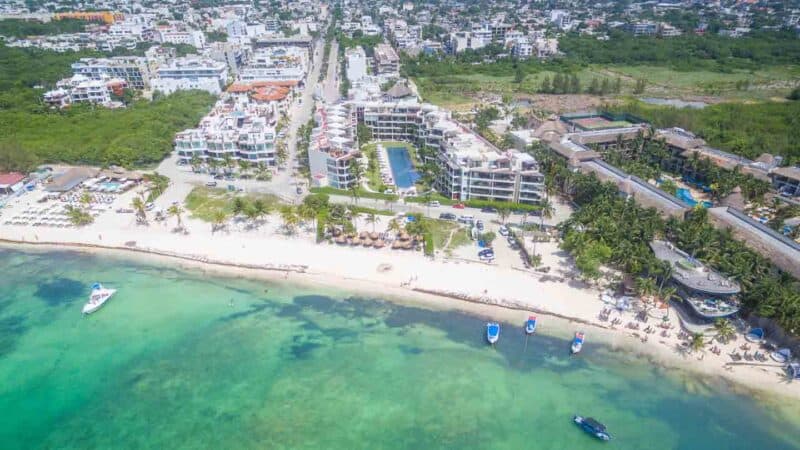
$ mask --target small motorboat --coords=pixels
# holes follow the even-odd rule
[[[585,418],[576,414],[573,419],[575,423],[583,429],[587,433],[598,439],[605,441],[611,440],[611,435],[607,431],[605,425],[590,417]]]
[[[753,328],[745,335],[745,339],[750,342],[759,343],[763,341],[765,337],[765,332],[763,328]]]
[[[497,323],[487,323],[487,339],[490,344],[494,344],[498,341],[500,332],[500,325]]]
[[[84,306],[82,310],[82,314],[91,314],[99,309],[116,293],[116,289],[109,289],[105,288],[99,283],[92,284],[92,290],[88,301]]]
[[[791,350],[788,348],[782,348],[770,354],[770,357],[775,361],[782,364],[786,364],[791,358]]]
[[[537,319],[536,316],[529,316],[529,317],[525,324],[525,333],[529,335],[533,334],[535,331],[537,323]]]
[[[576,354],[580,352],[582,348],[584,342],[584,338],[585,336],[583,332],[576,332],[576,333],[571,346],[571,352],[572,354]]]

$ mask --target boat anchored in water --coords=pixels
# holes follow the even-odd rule
[[[530,335],[534,333],[536,328],[537,323],[537,319],[536,316],[529,316],[529,317],[525,324],[525,330],[526,334]]]
[[[576,333],[571,346],[571,352],[572,354],[576,354],[580,352],[582,348],[584,342],[584,338],[585,336],[583,332],[576,332]]]
[[[611,440],[611,435],[607,431],[605,425],[590,417],[585,418],[576,414],[573,419],[575,423],[583,429],[587,433],[601,440],[606,441]]]
[[[500,325],[497,323],[487,323],[487,339],[490,344],[495,344],[499,339],[500,329]]]
[[[99,309],[116,293],[116,289],[109,289],[105,288],[99,283],[93,284],[89,300],[84,306],[82,310],[83,314],[91,314]]]

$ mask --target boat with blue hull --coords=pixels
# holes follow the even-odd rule
[[[533,334],[536,330],[537,320],[536,316],[529,316],[529,317],[525,324],[525,332],[528,336],[529,335]]]
[[[585,336],[583,332],[577,332],[572,342],[571,347],[571,353],[576,354],[580,352],[584,343]]]
[[[573,419],[574,423],[581,427],[586,433],[591,435],[598,439],[605,441],[611,440],[611,436],[604,425],[593,418],[589,417],[585,418],[579,415],[575,415]]]
[[[500,330],[500,325],[497,323],[487,323],[487,340],[491,345],[495,344],[499,340]]]

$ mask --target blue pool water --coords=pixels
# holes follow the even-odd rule
[[[97,185],[105,191],[112,192],[116,191],[120,188],[121,184],[117,182],[102,182]]]
[[[407,188],[412,187],[419,178],[419,174],[413,169],[412,163],[407,148],[403,147],[390,147],[386,149],[395,184],[399,188]]]
[[[682,188],[678,188],[676,194],[677,197],[692,207],[696,206],[699,202],[695,200],[688,189]],[[708,208],[712,207],[714,205],[712,203],[707,201],[703,201],[702,204],[703,207]]]

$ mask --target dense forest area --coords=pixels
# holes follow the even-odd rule
[[[559,48],[571,62],[582,64],[614,64],[667,66],[676,69],[689,71],[702,69],[723,71],[733,69],[754,69],[766,66],[797,64],[800,59],[800,41],[794,33],[788,31],[772,32],[755,32],[748,36],[737,38],[732,38],[715,35],[701,36],[690,34],[665,39],[656,37],[635,36],[621,32],[612,32],[609,40],[599,40],[592,36],[569,34],[559,40]]]
[[[753,159],[764,153],[769,153],[783,156],[789,164],[800,163],[800,101],[754,103],[756,104],[726,103],[711,105],[701,109],[667,107],[644,104],[638,100],[609,108],[618,112],[627,112],[643,118],[658,128],[676,126],[693,132],[705,139],[710,145]]]
[[[87,105],[76,105],[64,110],[50,110],[41,102],[41,94],[58,80],[71,74],[70,64],[82,56],[101,56],[94,52],[70,52],[60,53],[35,49],[19,49],[0,46],[0,169],[26,170],[38,162],[60,162],[104,165],[117,164],[130,167],[157,163],[171,151],[172,141],[176,132],[195,125],[215,101],[212,95],[198,91],[181,92],[151,101],[141,99],[135,101],[125,109],[113,110]]]
[[[83,32],[86,25],[92,23],[84,20],[72,19],[53,20],[49,22],[42,22],[33,20],[15,19],[5,19],[0,21],[0,35],[8,37],[24,38],[30,36],[52,35],[68,33],[76,33]]]

